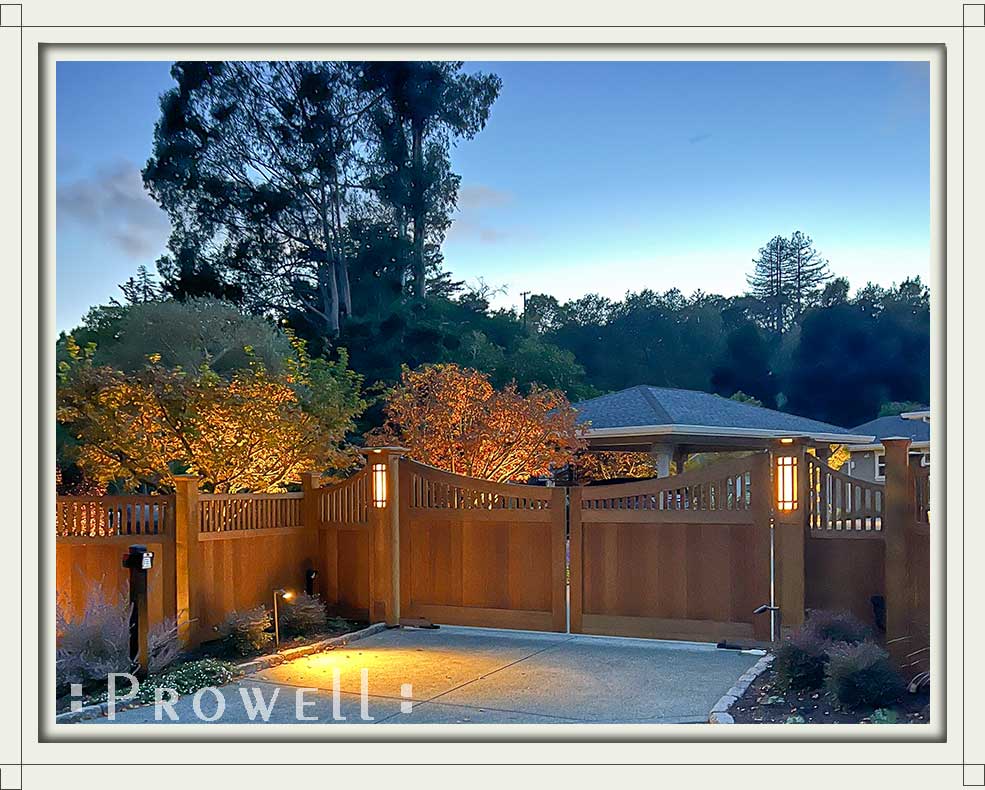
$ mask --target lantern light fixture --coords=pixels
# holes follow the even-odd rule
[[[386,464],[382,463],[374,463],[372,466],[372,477],[373,505],[377,508],[382,508],[386,507],[387,501],[387,485]]]

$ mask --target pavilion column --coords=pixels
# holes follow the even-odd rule
[[[675,473],[679,474],[683,473],[685,464],[689,456],[689,452],[687,452],[685,448],[681,446],[677,446],[674,451],[673,458],[675,469]]]
[[[675,446],[670,444],[655,444],[651,446],[650,453],[656,464],[658,477],[662,478],[670,476],[670,466],[674,456]]]

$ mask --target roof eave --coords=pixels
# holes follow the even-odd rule
[[[865,444],[846,444],[846,448],[851,452],[856,452],[876,450],[883,450],[885,445],[881,442],[870,442]],[[929,449],[931,444],[929,440],[916,440],[911,442],[910,449]]]
[[[657,425],[630,426],[607,428],[588,428],[585,434],[590,438],[618,438],[645,435],[664,435],[679,434],[691,436],[726,437],[758,439],[789,438],[804,437],[819,441],[842,444],[862,444],[871,442],[876,438],[871,435],[862,435],[807,431],[782,431],[778,430],[690,425],[661,424]]]

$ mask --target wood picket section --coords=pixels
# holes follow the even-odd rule
[[[299,528],[303,526],[302,513],[303,493],[291,493],[273,494],[263,493],[259,494],[200,494],[200,537],[226,535],[232,532],[243,532],[259,530]]]
[[[930,606],[931,602],[930,583],[930,479],[929,468],[920,466],[919,462],[910,459],[908,491],[912,492],[912,508],[905,522],[905,539],[903,547],[906,572],[905,584],[901,593],[902,602],[907,614],[898,652],[900,662],[909,675],[930,670]]]
[[[115,536],[159,536],[167,533],[169,520],[173,518],[174,496],[57,496],[55,511],[56,533],[58,537],[95,538]]]
[[[673,477],[571,490],[570,511],[571,564],[570,623],[571,632],[706,641],[768,638],[768,619],[753,615],[753,609],[769,600],[769,510],[770,494],[768,456],[762,453],[723,462]]]
[[[338,615],[360,619],[371,619],[371,613],[384,620],[386,612],[371,611],[373,600],[373,584],[378,574],[377,550],[380,515],[372,505],[372,468],[368,466],[347,480],[333,486],[316,489],[316,515],[318,527],[318,556],[323,575],[320,587],[324,599]]]
[[[870,537],[882,531],[885,497],[885,485],[856,478],[830,468],[827,464],[812,455],[806,455],[808,498],[808,526],[812,537],[842,537],[847,536]]]
[[[459,476],[405,459],[400,461],[399,524],[400,596],[401,618],[451,624],[565,632],[566,628],[565,585],[565,489],[493,483]]]
[[[833,469],[813,455],[805,455],[807,507],[806,513],[807,539],[804,549],[804,586],[805,608],[849,611],[878,632],[879,623],[874,599],[884,598],[886,585],[884,532],[886,493],[886,485],[851,477]]]

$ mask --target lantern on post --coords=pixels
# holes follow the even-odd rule
[[[395,626],[399,623],[400,613],[400,487],[399,461],[407,448],[393,446],[363,449],[369,473],[369,504],[375,514],[371,515],[373,542],[380,550],[375,553],[379,559],[378,572],[373,575],[371,594],[371,604],[388,625]]]
[[[776,510],[783,513],[797,510],[800,506],[798,493],[800,472],[799,465],[800,448],[796,444],[794,438],[784,438],[780,440],[778,451],[774,452],[774,478],[775,504]]]

